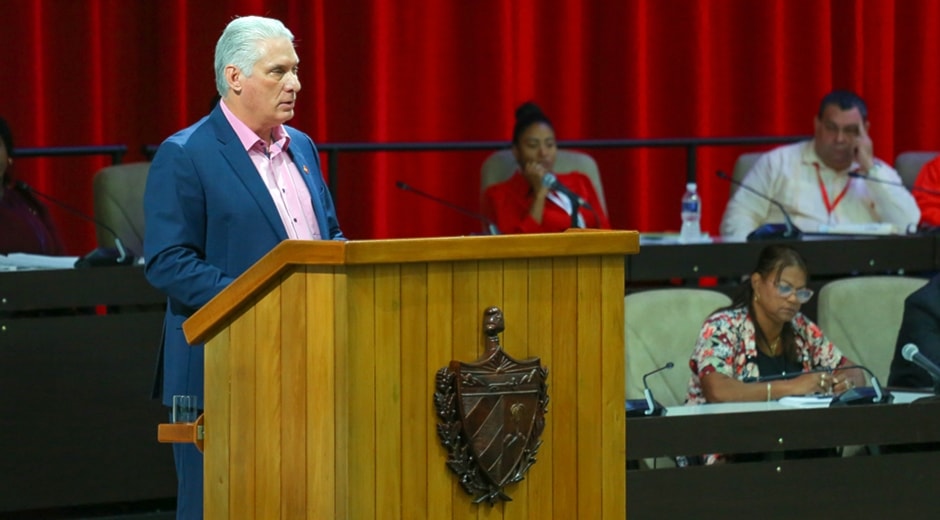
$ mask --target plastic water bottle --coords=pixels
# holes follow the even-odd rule
[[[680,230],[679,241],[685,243],[698,242],[701,238],[701,230],[700,226],[701,214],[701,203],[699,195],[697,193],[697,187],[696,183],[687,183],[686,190],[682,198],[681,213],[682,226]]]

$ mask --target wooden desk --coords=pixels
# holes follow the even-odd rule
[[[833,278],[858,274],[925,273],[940,269],[940,236],[917,236],[827,237],[810,237],[797,241],[774,241],[758,242],[724,241],[718,238],[714,243],[691,244],[660,243],[641,237],[640,254],[626,256],[627,283],[667,280],[673,278],[692,279],[705,276],[714,277],[737,278],[750,272],[756,264],[760,252],[765,246],[774,243],[791,245],[803,255],[814,278],[820,277]]]
[[[627,480],[627,518],[760,518],[764,519],[821,518],[929,518],[936,514],[936,498],[940,480],[940,452],[920,447],[921,451],[884,453],[880,455],[784,460],[681,468],[628,470]],[[632,460],[663,455],[712,453],[779,452],[786,450],[822,448],[849,445],[873,445],[890,446],[940,442],[940,402],[902,404],[691,415],[627,419],[627,458]]]
[[[0,401],[2,414],[0,472],[0,517],[6,512],[173,498],[176,489],[171,447],[155,443],[154,424],[167,421],[166,409],[150,396],[163,319],[164,297],[146,282],[140,267],[111,267],[93,269],[0,272]]]
[[[769,244],[784,244],[792,246],[805,257],[810,273],[808,287],[818,292],[827,281],[856,275],[897,274],[928,276],[940,270],[940,236],[918,236],[823,237],[811,236],[799,241],[768,241],[760,242],[726,241],[719,238],[712,243],[692,244],[658,241],[651,237],[641,237],[641,245],[639,254],[626,256],[626,292],[633,292],[681,285],[696,286],[701,277],[718,277],[718,284],[707,288],[722,292],[733,298],[738,289],[738,281],[755,267],[761,250]],[[802,312],[812,320],[816,320],[818,298],[814,298],[802,306]]]

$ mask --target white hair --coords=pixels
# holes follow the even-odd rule
[[[219,95],[225,97],[229,88],[225,75],[225,68],[229,65],[235,66],[246,76],[251,76],[254,65],[261,57],[260,41],[278,38],[285,38],[293,43],[294,37],[281,21],[270,18],[255,16],[237,17],[228,24],[217,42],[214,61],[216,85]]]

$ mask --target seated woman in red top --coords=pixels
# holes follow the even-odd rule
[[[512,151],[519,168],[509,179],[485,189],[483,200],[483,213],[504,233],[534,233],[563,231],[572,227],[609,229],[610,225],[589,177],[581,172],[558,174],[553,173],[557,149],[554,130],[549,120],[537,105],[528,101],[516,110],[516,121],[513,132]]]
[[[13,138],[9,127],[4,119],[0,117],[0,254],[17,253],[26,253],[50,255],[60,255],[64,253],[64,248],[45,207],[26,190],[19,187],[12,175],[11,169],[13,162],[11,155],[13,151]]]
[[[925,164],[916,177],[912,193],[921,211],[920,225],[924,228],[934,228],[940,226],[940,180],[940,155]]]

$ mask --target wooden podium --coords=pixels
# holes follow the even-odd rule
[[[558,234],[335,242],[287,241],[277,247],[187,321],[183,328],[190,343],[205,343],[205,518],[366,519],[516,518],[521,519],[623,519],[625,511],[624,316],[624,255],[638,252],[638,233],[586,231]],[[447,452],[438,442],[434,404],[435,373],[452,360],[473,361],[483,353],[482,310],[494,304],[505,314],[504,350],[516,358],[539,357],[548,370],[549,406],[538,460],[521,483],[505,488],[513,502],[474,505],[445,464]]]

